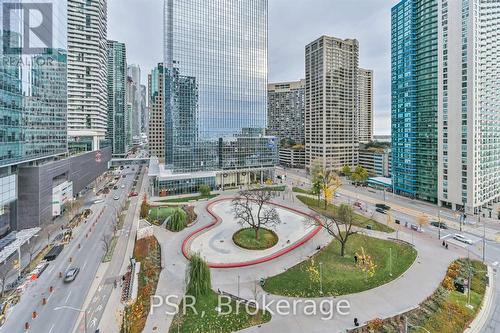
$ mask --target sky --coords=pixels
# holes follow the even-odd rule
[[[292,81],[304,78],[304,50],[306,45],[321,36],[326,35],[342,38],[356,38],[360,45],[359,67],[374,69],[374,92],[375,134],[390,134],[390,9],[398,0],[269,0],[269,61],[268,68],[269,82]],[[108,38],[126,43],[128,64],[138,64],[142,71],[142,82],[146,84],[148,72],[163,58],[163,0],[108,0]],[[222,0],[206,0],[210,1],[224,1]]]

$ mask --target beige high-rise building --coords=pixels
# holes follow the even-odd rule
[[[165,140],[165,124],[163,94],[164,84],[164,77],[163,64],[161,63],[155,68],[154,68],[148,76],[149,115],[148,139],[150,155],[158,158],[160,163],[165,163],[165,151],[166,147]]]
[[[373,70],[359,68],[358,82],[359,96],[359,139],[360,143],[367,143],[373,140]]]
[[[353,167],[358,164],[359,139],[358,120],[359,110],[358,87],[358,72],[359,45],[357,40],[353,39],[342,40],[334,37],[323,36],[306,46],[305,54],[306,58],[305,120],[306,167],[310,167],[313,163],[321,163],[327,169],[337,170],[346,165]]]

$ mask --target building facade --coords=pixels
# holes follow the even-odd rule
[[[456,1],[440,0],[429,1],[405,0],[397,4],[392,11],[392,115],[393,179],[396,192],[426,200],[467,212],[477,212],[483,205],[500,200],[499,178],[500,156],[499,146],[500,138],[500,105],[498,95],[499,88],[498,35],[500,24],[500,3],[475,0]]]
[[[141,120],[142,116],[141,115],[142,111],[141,106],[141,68],[137,65],[128,65],[128,75],[130,79],[129,97],[129,101],[132,105],[132,117],[131,121],[132,129],[132,140],[139,138],[141,134],[141,127],[142,129]]]
[[[164,93],[164,74],[163,63],[159,63],[156,68],[154,68],[148,76],[149,115],[148,138],[148,144],[150,156],[154,156],[157,157],[160,163],[165,163],[165,124]]]
[[[296,146],[298,147],[284,148],[279,148],[279,164],[286,167],[302,169],[305,168],[305,146]]]
[[[358,86],[358,72],[359,46],[357,40],[351,39],[344,40],[332,37],[323,36],[306,46],[305,55],[306,82],[305,95],[306,104],[305,111],[305,132],[306,162],[309,167],[314,163],[320,163],[327,169],[337,170],[346,165],[355,167],[358,163],[359,136],[358,123],[359,109]]]
[[[369,173],[371,177],[391,177],[391,153],[390,149],[378,149],[370,148],[368,149],[360,148],[359,153],[359,165],[366,169]]]
[[[483,206],[500,200],[500,40],[500,3],[496,1],[467,0],[463,1],[440,0],[437,5],[438,37],[438,192],[439,203],[454,209],[464,209],[468,213],[477,213]]]
[[[295,144],[304,144],[304,120],[305,98],[305,80],[301,80],[294,82],[274,83],[268,85],[268,127],[267,134],[272,135],[277,137],[279,141],[284,140],[291,140]]]
[[[241,174],[256,169],[272,169],[277,163],[277,138],[263,135],[267,122],[267,0],[251,0],[225,2],[194,0],[196,1],[166,0],[165,5],[165,51],[164,55],[165,77],[165,132],[166,150],[165,157],[167,168],[177,174],[203,172],[221,172],[225,174]]]
[[[107,129],[107,103],[108,99],[107,90],[107,0],[67,0],[68,21],[68,132],[70,149],[78,151],[90,149],[95,150],[100,148],[100,141],[104,139]]]
[[[392,134],[393,182],[396,193],[433,202],[437,202],[437,117],[438,99],[437,92],[438,86],[437,82],[438,74],[437,51],[438,41],[437,28],[437,0],[404,0],[392,8]]]
[[[359,143],[367,143],[373,140],[373,80],[373,70],[359,68],[358,82],[359,114],[359,126],[358,124],[359,132]]]
[[[107,138],[111,144],[113,156],[124,157],[127,153],[129,149],[129,143],[127,140],[127,123],[129,120],[127,117],[126,88],[127,76],[126,47],[124,43],[113,41],[108,41],[108,85],[107,89],[108,99],[108,121]]]

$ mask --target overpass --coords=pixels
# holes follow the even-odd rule
[[[140,165],[149,164],[149,162],[150,158],[112,158],[110,161],[110,166],[112,167],[116,167],[128,165]]]

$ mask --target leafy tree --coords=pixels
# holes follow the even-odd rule
[[[211,290],[211,282],[210,269],[207,263],[203,260],[199,254],[195,254],[190,258],[190,262],[186,277],[187,290],[187,294],[196,297],[207,295]]]
[[[341,204],[337,210],[336,214],[328,217],[321,215],[316,215],[314,219],[309,220],[315,225],[320,226],[339,242],[341,247],[340,251],[340,255],[343,257],[345,254],[345,248],[350,236],[358,232],[352,230],[354,219],[354,213],[352,209],[353,208],[346,204]]]
[[[355,169],[355,170],[351,175],[351,179],[356,182],[360,182],[363,183],[367,181],[369,177],[369,174],[367,170],[361,166],[357,166]]]
[[[242,225],[247,225],[255,230],[255,236],[256,240],[259,240],[259,232],[261,227],[273,227],[281,222],[279,215],[275,207],[271,206],[270,202],[274,192],[261,188],[257,189],[247,190],[240,191],[238,196],[232,200],[232,211],[236,220]]]
[[[327,205],[329,201],[334,195],[337,190],[342,186],[342,182],[338,176],[334,171],[325,169],[321,164],[317,163],[311,168],[311,177],[313,185],[313,189],[316,186],[320,188],[321,192],[323,195],[324,204],[324,208],[327,209]],[[318,203],[319,201],[319,194],[318,196]]]
[[[350,166],[346,165],[342,168],[342,174],[347,177],[351,177],[350,176],[352,172]]]
[[[168,225],[167,223],[167,228],[171,231],[175,232],[179,232],[187,227],[187,219],[188,217],[186,212],[181,208],[176,208],[178,209],[175,209],[171,216]]]
[[[145,195],[141,204],[140,213],[141,220],[147,217],[149,213],[150,207],[147,201],[147,197]]]
[[[357,265],[364,274],[365,272],[365,280],[368,280],[368,277],[372,278],[375,274],[376,268],[377,266],[372,259],[371,256],[366,253],[363,247],[361,247],[361,251],[360,252],[356,252],[357,260]]]
[[[207,185],[203,184],[204,185],[200,185],[199,190],[199,191],[202,196],[206,196],[206,197],[210,196],[211,192],[211,188]]]
[[[422,228],[428,224],[428,217],[425,215],[423,214],[419,216],[418,215],[417,222],[420,228]]]

